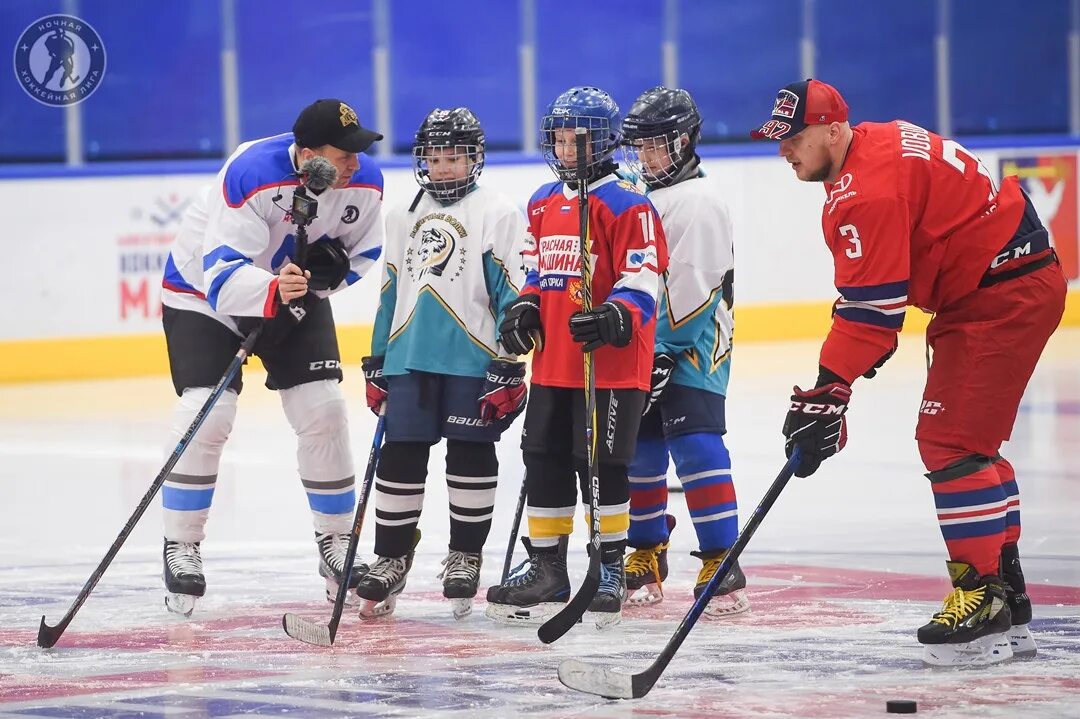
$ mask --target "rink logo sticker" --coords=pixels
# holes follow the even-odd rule
[[[106,70],[106,56],[103,42],[92,26],[77,17],[57,14],[42,17],[30,24],[17,40],[14,51],[14,69],[19,84],[27,94],[39,103],[55,107],[74,105],[86,100],[100,85]]]

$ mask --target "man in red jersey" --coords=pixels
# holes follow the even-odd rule
[[[530,394],[521,445],[527,474],[529,538],[524,540],[530,557],[503,585],[489,588],[487,616],[498,621],[536,623],[545,619],[569,599],[570,588],[566,567],[566,538],[572,532],[577,490],[575,470],[581,482],[583,500],[588,508],[589,471],[586,465],[583,351],[595,353],[601,560],[601,586],[589,609],[599,627],[619,622],[626,592],[623,559],[629,525],[629,486],[627,468],[632,456],[652,369],[658,278],[667,266],[667,249],[659,218],[650,201],[632,184],[618,178],[612,154],[622,139],[619,109],[608,93],[594,87],[575,87],[554,99],[540,125],[543,154],[559,180],[542,186],[531,198],[528,208],[531,247],[524,252],[528,272],[524,289],[505,311],[499,338],[506,351],[520,355],[534,350]],[[592,256],[592,311],[582,312],[575,128],[588,127],[589,250]]]
[[[818,80],[803,80],[779,90],[771,118],[750,136],[774,141],[801,181],[824,182],[826,199],[821,218],[825,239],[833,255],[837,291],[832,327],[822,347],[818,379],[813,390],[795,388],[783,430],[788,456],[797,445],[803,452],[796,476],[808,476],[846,444],[846,411],[855,379],[873,374],[894,351],[907,304],[934,313],[926,335],[933,354],[915,436],[932,488],[954,588],[941,609],[917,634],[927,663],[937,665],[988,664],[1036,651],[1027,626],[1031,613],[1016,545],[1020,532],[1018,491],[1012,466],[999,453],[1000,444],[1009,438],[1022,395],[1044,347],[1063,315],[1066,282],[1046,231],[1015,178],[1008,178],[999,186],[978,158],[954,141],[904,121],[848,125],[848,107],[836,89]]]

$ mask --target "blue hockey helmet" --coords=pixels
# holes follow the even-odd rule
[[[572,133],[562,136],[555,131],[560,129],[584,127],[589,130],[588,176],[590,181],[602,176],[614,163],[612,156],[621,142],[621,122],[618,105],[608,93],[596,87],[581,86],[572,88],[562,93],[551,102],[541,121],[540,133],[541,149],[545,160],[559,178],[565,181],[574,181],[576,177],[576,150]],[[556,152],[557,143],[566,161],[562,162]]]

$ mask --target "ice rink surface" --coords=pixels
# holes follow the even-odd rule
[[[561,659],[580,656],[636,672],[649,664],[690,605],[698,561],[688,555],[696,546],[682,495],[672,495],[671,507],[681,524],[673,537],[667,599],[655,607],[627,612],[623,624],[602,633],[582,624],[553,646],[542,646],[531,629],[494,625],[484,617],[482,600],[471,617],[455,622],[436,579],[449,531],[441,449],[433,452],[418,557],[395,615],[364,624],[348,609],[333,650],[311,647],[286,637],[279,622],[286,611],[329,620],[305,497],[295,473],[294,440],[275,396],[250,372],[224,458],[203,552],[209,592],[189,621],[165,613],[162,596],[160,509],[156,501],[57,646],[43,651],[34,644],[39,619],[59,620],[159,470],[173,396],[168,378],[0,387],[0,717],[511,717],[882,717],[887,699],[914,699],[922,717],[1080,717],[1080,330],[1062,330],[1054,337],[1024,400],[1012,440],[1002,451],[1016,466],[1023,509],[1022,558],[1034,607],[1039,656],[982,670],[931,670],[922,666],[915,634],[945,596],[944,548],[913,437],[925,369],[921,335],[912,332],[878,378],[855,384],[848,447],[810,479],[792,481],[743,556],[753,611],[736,619],[699,623],[651,694],[635,702],[606,701],[565,689],[555,677]],[[791,384],[814,381],[817,342],[737,346],[728,409],[733,472],[744,519],[783,464],[780,430]],[[516,425],[500,446],[501,483],[481,584],[497,581],[522,475]],[[375,420],[365,407],[359,366],[346,365],[357,476],[362,475]],[[584,573],[584,524],[579,520],[571,551],[571,579],[576,583]],[[369,559],[375,520],[369,510],[360,552]]]

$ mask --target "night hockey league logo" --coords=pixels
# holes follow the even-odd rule
[[[66,15],[50,15],[39,19],[26,28],[16,43],[14,57],[15,74],[21,87],[34,99],[42,104],[59,107],[77,104],[88,98],[101,84],[106,68],[105,50],[99,34],[88,24],[77,17]]]
[[[774,108],[772,114],[775,117],[782,117],[790,119],[794,119],[799,100],[799,96],[787,89],[781,89],[778,93],[774,104]]]
[[[465,229],[455,217],[444,213],[434,213],[421,218],[413,227],[410,236],[414,241],[406,252],[405,268],[411,278],[417,280],[429,275],[436,277],[447,277],[451,283],[461,275],[465,264],[466,249],[459,244],[467,235]],[[456,257],[456,262],[452,266],[450,261]]]

